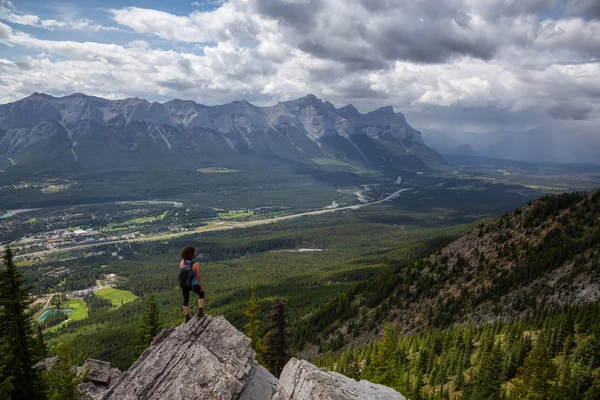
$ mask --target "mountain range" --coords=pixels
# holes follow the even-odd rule
[[[238,101],[224,105],[208,106],[178,99],[161,104],[137,98],[110,100],[78,94],[58,98],[36,92],[27,98],[0,106],[0,168],[8,175],[20,171],[51,176],[144,168],[150,163],[162,162],[171,166],[182,165],[193,167],[212,166],[226,167],[236,161],[274,159],[290,163],[314,164],[315,159],[325,158],[381,168],[412,170],[431,170],[446,164],[443,158],[424,144],[421,133],[411,127],[401,113],[395,113],[392,107],[385,107],[363,114],[351,105],[339,108],[312,95],[266,107],[258,107],[246,101]],[[15,174],[21,179],[28,173]]]

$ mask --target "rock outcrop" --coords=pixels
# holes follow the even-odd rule
[[[117,369],[111,368],[110,363],[93,359],[87,359],[83,365],[78,368],[80,374],[87,372],[86,380],[79,386],[79,390],[86,393],[88,397],[93,400],[100,399],[104,393],[118,382],[122,375],[122,373]]]
[[[390,388],[363,380],[359,382],[338,373],[321,370],[307,361],[292,358],[285,367],[279,379],[279,386],[273,400],[309,400],[313,399],[326,400],[356,399],[385,400],[407,400],[402,395]]]
[[[86,384],[79,387],[93,400],[177,400],[181,399],[240,400],[352,400],[356,399],[391,400],[406,400],[403,396],[389,388],[364,381],[359,382],[334,372],[324,371],[305,361],[291,359],[284,369],[279,381],[255,360],[255,353],[250,347],[250,340],[223,318],[206,316],[202,318],[193,318],[189,323],[164,330],[131,368],[114,383],[114,372],[108,364],[92,360],[87,361],[92,367]]]
[[[153,346],[147,349],[133,366],[125,373],[117,384],[106,392],[101,400],[135,400],[139,399],[154,400],[171,399],[270,400],[277,389],[277,379],[256,362],[254,352],[249,346],[250,340],[221,317],[213,318],[208,316],[203,318],[195,318],[177,328],[170,328],[162,333]]]

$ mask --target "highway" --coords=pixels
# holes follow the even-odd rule
[[[191,230],[181,232],[150,235],[132,239],[122,239],[110,241],[98,242],[58,248],[14,256],[15,260],[34,258],[39,258],[49,254],[79,250],[87,248],[124,243],[147,242],[151,241],[166,240],[183,236],[209,232],[246,228],[275,223],[307,216],[314,216],[346,210],[355,210],[367,206],[381,204],[399,197],[403,192],[411,190],[411,187],[399,190],[380,200],[368,203],[349,206],[306,212],[284,216],[251,221],[233,222],[227,222],[223,221],[214,223]]]

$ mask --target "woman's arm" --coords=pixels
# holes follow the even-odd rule
[[[200,263],[198,262],[196,262],[192,267],[194,270],[196,274],[196,278],[201,289],[203,290],[203,285],[202,278],[200,272]]]

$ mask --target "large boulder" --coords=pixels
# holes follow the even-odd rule
[[[406,398],[391,388],[366,381],[356,381],[338,373],[322,370],[306,361],[292,358],[285,366],[279,379],[279,386],[273,400],[311,400],[315,399],[324,400],[361,400],[365,399],[374,400],[406,400]]]
[[[111,367],[110,363],[93,359],[87,359],[83,365],[77,369],[80,374],[87,374],[86,379],[78,387],[79,391],[86,393],[87,397],[92,400],[97,400],[101,398],[107,390],[108,390],[118,382],[122,375],[122,373],[117,369]]]
[[[277,386],[277,379],[256,362],[254,352],[250,347],[250,339],[236,329],[223,318],[206,316],[202,318],[194,318],[186,324],[167,330],[160,335],[152,346],[147,349],[138,360],[121,378],[118,383],[103,395],[102,400],[117,400],[208,399],[231,400],[271,400]]]

